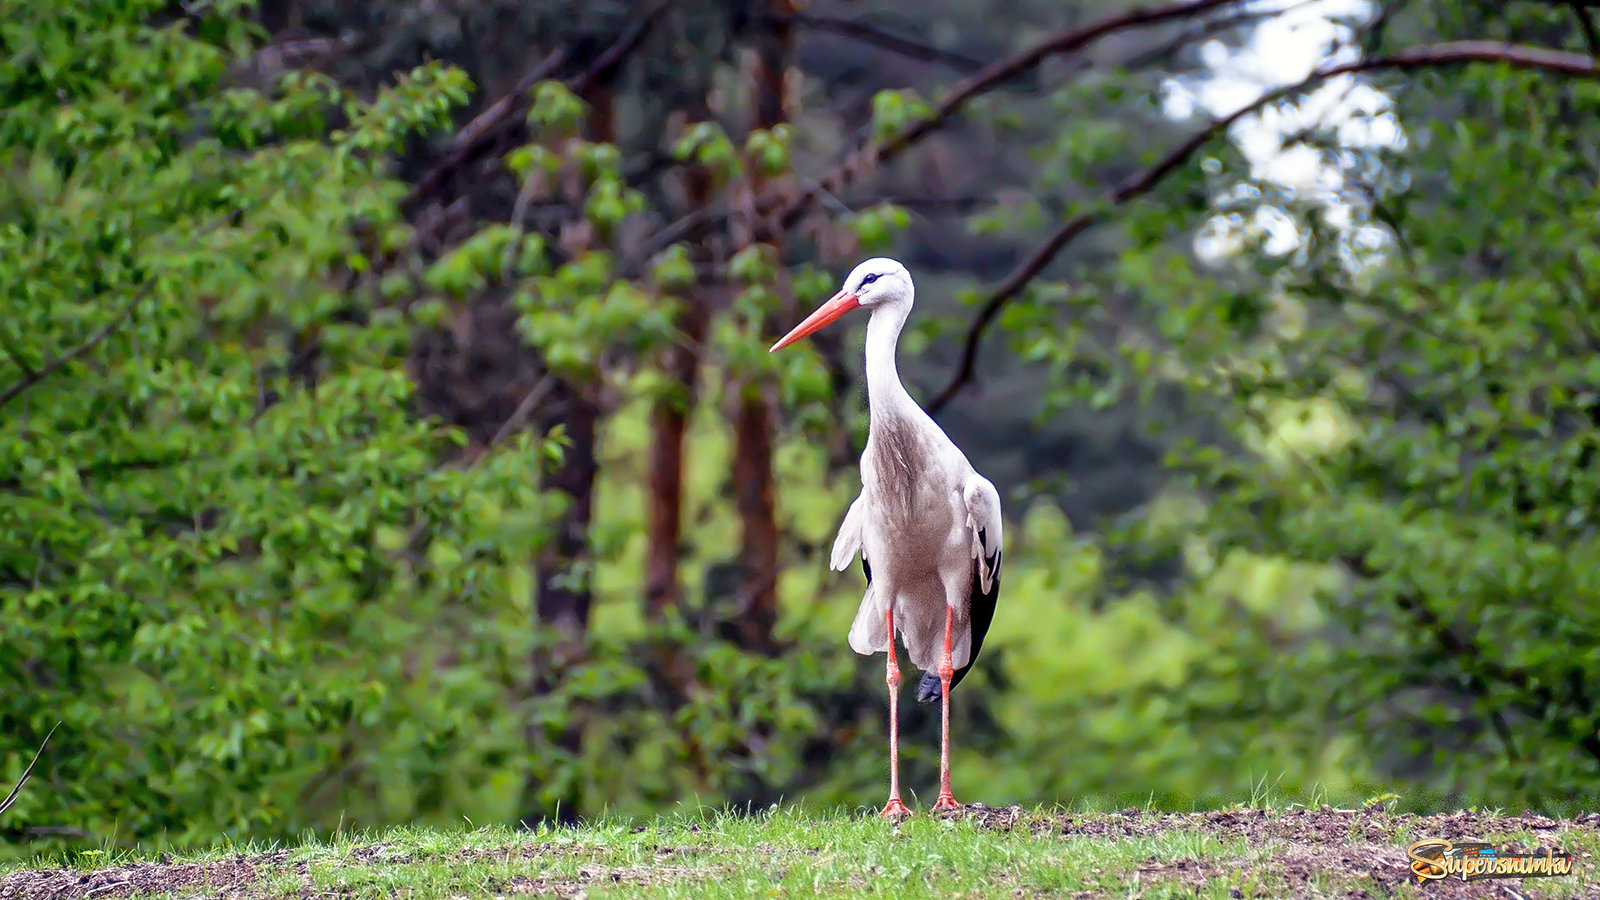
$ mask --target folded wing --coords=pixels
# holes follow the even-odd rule
[[[976,660],[987,632],[992,622],[998,598],[1003,554],[1003,524],[998,492],[988,480],[974,473],[964,485],[962,494],[967,510],[966,527],[970,533],[972,552],[972,582],[969,603],[971,647],[966,664],[955,670],[951,683],[952,690],[959,684]],[[925,672],[918,685],[918,698],[922,703],[940,700],[941,686],[935,673]]]

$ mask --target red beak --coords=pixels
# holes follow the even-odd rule
[[[768,352],[774,352],[799,340],[819,330],[842,316],[846,313],[859,307],[859,300],[856,295],[841,290],[771,347]]]

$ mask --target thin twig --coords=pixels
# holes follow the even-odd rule
[[[974,99],[1015,78],[1032,71],[1049,58],[1077,51],[1113,32],[1194,16],[1231,3],[1236,0],[1189,0],[1185,2],[1150,9],[1136,8],[1075,30],[1058,34],[1017,55],[1000,60],[956,84],[931,115],[917,119],[879,144],[870,144],[853,160],[848,160],[817,180],[818,190],[838,190],[847,184],[857,171],[877,166],[943,125]],[[790,200],[778,217],[786,227],[810,201],[813,191],[808,191]]]
[[[19,779],[17,783],[4,800],[0,802],[0,814],[4,813],[16,802],[23,788],[28,781],[37,763],[41,757],[50,738],[61,723],[58,721],[47,734],[41,745]]]
[[[4,406],[27,390],[38,384],[96,346],[132,315],[139,303],[147,296],[158,280],[152,277],[144,283],[110,320],[81,343],[47,363],[41,368],[30,373],[25,371],[24,377],[0,394],[0,407]]]
[[[499,444],[512,433],[523,426],[554,386],[555,380],[552,375],[546,373],[524,397],[518,406],[499,428],[485,447],[485,453]]]
[[[1004,306],[1018,294],[1073,239],[1104,217],[1110,210],[1148,192],[1186,160],[1241,119],[1279,101],[1335,77],[1379,70],[1404,70],[1481,62],[1506,63],[1512,66],[1593,78],[1599,72],[1595,58],[1581,54],[1491,41],[1459,41],[1413,48],[1390,56],[1358,60],[1316,72],[1299,82],[1265,92],[1261,97],[1201,129],[1152,166],[1115,188],[1098,207],[1087,210],[1065,223],[1008,276],[984,304],[967,333],[957,372],[928,404],[929,414],[937,414],[962,388],[974,379],[978,348],[985,333]]]
[[[501,425],[480,452],[455,462],[452,466],[467,470],[472,468],[515,431],[522,427],[548,396],[556,385],[555,377],[547,372],[527,393],[512,413]],[[403,545],[405,554],[414,554],[420,551],[425,542],[431,523],[424,518],[416,523],[408,533]]]
[[[348,32],[336,37],[316,37],[284,41],[263,47],[236,67],[236,71],[254,73],[257,77],[270,78],[292,68],[312,67],[356,50],[371,42],[371,36]]]

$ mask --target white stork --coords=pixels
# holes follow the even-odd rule
[[[949,691],[963,678],[978,653],[993,616],[999,588],[1002,551],[1002,515],[998,493],[905,390],[896,371],[897,341],[913,306],[914,287],[908,270],[895,259],[873,258],[853,269],[842,289],[774,345],[772,353],[807,336],[859,306],[871,310],[865,346],[865,364],[871,426],[861,462],[862,492],[849,508],[832,549],[831,568],[843,571],[860,552],[868,585],[849,635],[850,647],[863,656],[886,651],[889,694],[890,786],[884,817],[909,815],[899,795],[897,701],[900,674],[894,648],[895,625],[913,664],[924,672],[919,684],[918,701],[942,701],[940,791],[934,810],[958,809],[949,784]]]

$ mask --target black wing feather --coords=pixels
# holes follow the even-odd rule
[[[962,680],[977,658],[986,634],[992,623],[1000,588],[1002,551],[998,549],[986,561],[994,573],[989,592],[982,591],[978,559],[974,559],[970,599],[969,603],[971,635],[971,650],[968,663],[954,672],[951,683],[952,691]],[[926,703],[941,700],[941,684],[936,672],[924,672],[918,684],[918,701]],[[979,535],[981,544],[985,538],[981,529]]]

